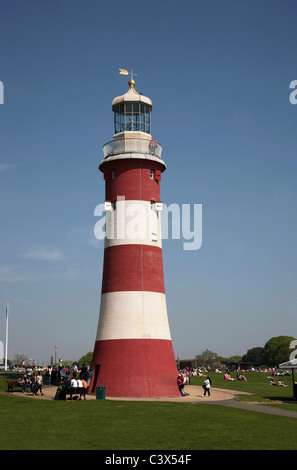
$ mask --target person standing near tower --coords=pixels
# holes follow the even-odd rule
[[[178,378],[177,379],[177,384],[180,392],[182,396],[185,396],[184,387],[184,380],[182,374],[179,374]]]

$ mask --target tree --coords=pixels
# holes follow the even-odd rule
[[[90,366],[92,361],[93,353],[94,352],[88,352],[87,354],[81,357],[78,361],[78,366],[80,369],[83,365],[87,366]]]
[[[28,360],[27,356],[23,354],[19,353],[17,355],[16,353],[14,360],[14,364],[18,365],[16,366],[21,366],[22,364],[23,363],[28,364],[29,361]]]
[[[290,356],[291,351],[290,348],[290,344],[295,338],[287,336],[277,336],[279,337],[274,337],[267,341],[264,347],[262,359],[264,364],[268,366],[278,366],[280,363],[288,361]]]
[[[229,363],[240,362],[242,360],[242,356],[238,355],[233,355],[235,356],[225,357],[218,357],[217,359],[220,361],[221,365],[225,365]]]
[[[262,358],[264,349],[263,347],[254,347],[256,348],[249,349],[246,354],[242,356],[242,361],[244,362],[248,362],[252,363],[257,366],[259,366],[264,363],[263,362]]]
[[[218,365],[219,361],[218,355],[214,352],[207,349],[206,350],[202,352],[202,353],[195,356],[194,363],[195,367],[203,366],[206,367],[208,366],[212,368]]]
[[[228,358],[228,362],[240,362],[242,360],[242,356],[238,355],[233,355],[235,356],[231,356]]]

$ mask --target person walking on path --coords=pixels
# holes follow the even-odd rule
[[[41,372],[39,372],[37,376],[35,381],[35,385],[33,390],[33,394],[36,395],[39,389],[41,395],[43,395],[42,388],[43,382],[43,378]]]
[[[206,379],[204,379],[204,386],[203,384],[204,394],[201,396],[205,397],[206,395],[206,393],[208,393],[208,397],[210,397],[210,393],[211,381],[209,377],[206,377]]]

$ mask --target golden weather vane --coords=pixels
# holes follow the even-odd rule
[[[133,73],[133,69],[131,69],[130,75],[131,73],[131,78],[129,82],[130,86],[134,86],[135,85],[134,76],[137,76],[137,74]],[[129,71],[128,70],[119,68],[119,74],[124,75],[129,75]]]

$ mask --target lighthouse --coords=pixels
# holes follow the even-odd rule
[[[97,386],[105,386],[107,397],[174,397],[179,395],[177,384],[177,368],[172,343],[167,313],[164,279],[161,231],[162,203],[160,197],[161,176],[167,166],[161,158],[162,146],[152,138],[151,130],[152,101],[135,90],[135,82],[132,75],[129,83],[129,89],[124,95],[116,97],[111,104],[114,117],[114,139],[103,146],[103,159],[99,166],[105,182],[105,232],[101,300],[98,326],[91,367],[92,373],[91,392],[95,392]]]

